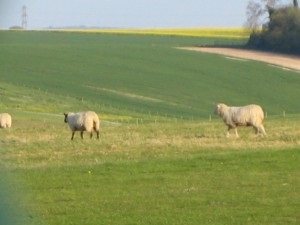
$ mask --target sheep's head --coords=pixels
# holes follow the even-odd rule
[[[67,123],[68,121],[68,113],[64,113],[64,122]]]
[[[215,113],[217,115],[222,115],[224,111],[224,109],[226,106],[226,105],[222,103],[218,103],[215,108],[214,114]]]

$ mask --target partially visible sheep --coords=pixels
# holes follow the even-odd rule
[[[12,124],[12,119],[10,114],[6,113],[2,113],[1,115],[0,113],[0,128],[10,128]]]
[[[264,118],[264,113],[262,109],[259,105],[253,105],[255,104],[240,107],[228,106],[222,103],[216,105],[215,112],[217,114],[223,119],[224,123],[228,126],[227,137],[229,137],[229,132],[231,129],[235,129],[236,137],[239,137],[237,130],[238,125],[239,126],[252,126],[255,130],[256,134],[260,133],[265,136],[266,134],[264,127],[262,123]]]
[[[94,130],[97,134],[97,139],[99,139],[99,132],[100,122],[98,116],[95,112],[91,111],[86,111],[88,112],[68,113],[64,113],[65,118],[63,122],[68,123],[69,126],[72,131],[72,135],[71,140],[73,140],[75,132],[76,131],[80,131],[81,133],[81,139],[83,139],[83,132],[86,131],[90,133],[90,138],[92,138]]]

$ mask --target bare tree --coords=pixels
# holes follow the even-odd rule
[[[262,1],[265,5],[267,7],[275,8],[279,1],[277,0],[262,0]]]
[[[254,31],[254,30],[258,29],[261,25],[261,17],[264,13],[264,9],[262,7],[260,3],[253,1],[255,0],[250,0],[248,3],[246,11],[247,20],[245,26],[250,29]]]
[[[293,0],[293,3],[294,7],[298,8],[298,0]]]
[[[254,1],[256,0],[250,0],[248,3],[246,11],[247,20],[245,26],[250,29],[254,31],[263,25],[266,21],[269,16],[271,11],[276,8],[280,1],[281,0],[260,0]]]

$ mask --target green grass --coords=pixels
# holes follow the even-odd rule
[[[0,63],[1,81],[18,87],[23,86],[57,95],[63,100],[62,96],[85,101],[90,105],[102,112],[109,113],[111,108],[115,108],[122,114],[126,114],[122,111],[135,111],[144,114],[149,114],[169,115],[175,117],[198,118],[207,118],[211,112],[214,104],[221,101],[231,104],[245,104],[251,102],[262,104],[269,114],[296,113],[300,112],[300,107],[297,103],[299,94],[298,84],[300,80],[299,74],[291,71],[284,71],[270,67],[265,64],[251,61],[245,62],[229,60],[223,57],[209,54],[179,50],[173,47],[180,46],[207,44],[224,39],[128,35],[63,33],[47,32],[1,32],[2,37]],[[80,104],[77,110],[82,108]]]
[[[152,159],[148,158],[139,162],[128,162],[106,163],[102,165],[88,166],[71,166],[59,168],[46,168],[26,171],[26,175],[31,177],[31,183],[27,184],[36,203],[31,207],[35,208],[47,224],[188,224],[296,224],[299,202],[299,195],[294,184],[298,166],[295,162],[287,166],[285,161],[295,161],[296,150],[291,150],[284,152],[276,152],[242,153],[227,155],[195,153],[186,160],[186,154],[180,156],[181,159],[164,158]]]
[[[12,130],[0,130],[3,138],[1,145],[1,162],[8,171],[18,188],[13,188],[24,196],[18,200],[26,213],[25,221],[29,224],[67,224],[197,224],[297,224],[299,203],[299,146],[300,140],[299,129],[295,130],[300,120],[290,117],[284,119],[270,118],[266,124],[269,136],[265,138],[254,137],[251,129],[240,129],[241,138],[226,139],[224,135],[225,127],[219,120],[208,121],[147,124],[126,124],[115,126],[104,124],[100,141],[85,139],[80,141],[78,133],[73,142],[69,140],[71,134],[67,127],[59,123],[63,120],[49,115],[30,119],[33,127],[27,128],[27,119],[16,121],[15,126]],[[43,124],[39,121],[44,118]]]
[[[5,176],[1,174],[0,215],[13,215],[6,219],[19,218],[21,224],[57,224],[76,225],[89,224],[239,224],[299,224],[299,166],[300,126],[298,97],[300,93],[298,86],[300,79],[299,73],[271,67],[263,63],[251,61],[233,61],[220,56],[179,50],[173,47],[181,46],[237,42],[225,39],[143,35],[89,34],[45,32],[1,32],[0,54],[0,109],[13,115],[13,127],[8,130],[0,129],[0,166]],[[231,104],[245,104],[252,102],[261,103],[268,113],[265,124],[268,137],[255,137],[251,128],[239,129],[240,138],[225,138],[226,128],[220,119],[213,116],[209,122],[214,103],[221,101]],[[101,139],[89,140],[87,133],[82,141],[76,133],[74,141],[70,141],[71,132],[63,120],[63,111],[96,110],[101,118]],[[282,116],[284,110],[287,116]]]

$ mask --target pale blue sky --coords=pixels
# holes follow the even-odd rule
[[[249,0],[219,0],[215,1],[209,0],[0,0],[0,28],[8,28],[15,25],[21,26],[21,11],[23,5],[27,6],[28,22],[28,29],[38,29],[51,26],[54,27],[79,26],[89,26],[123,28],[143,28],[204,27],[242,27],[246,20],[246,7]]]

